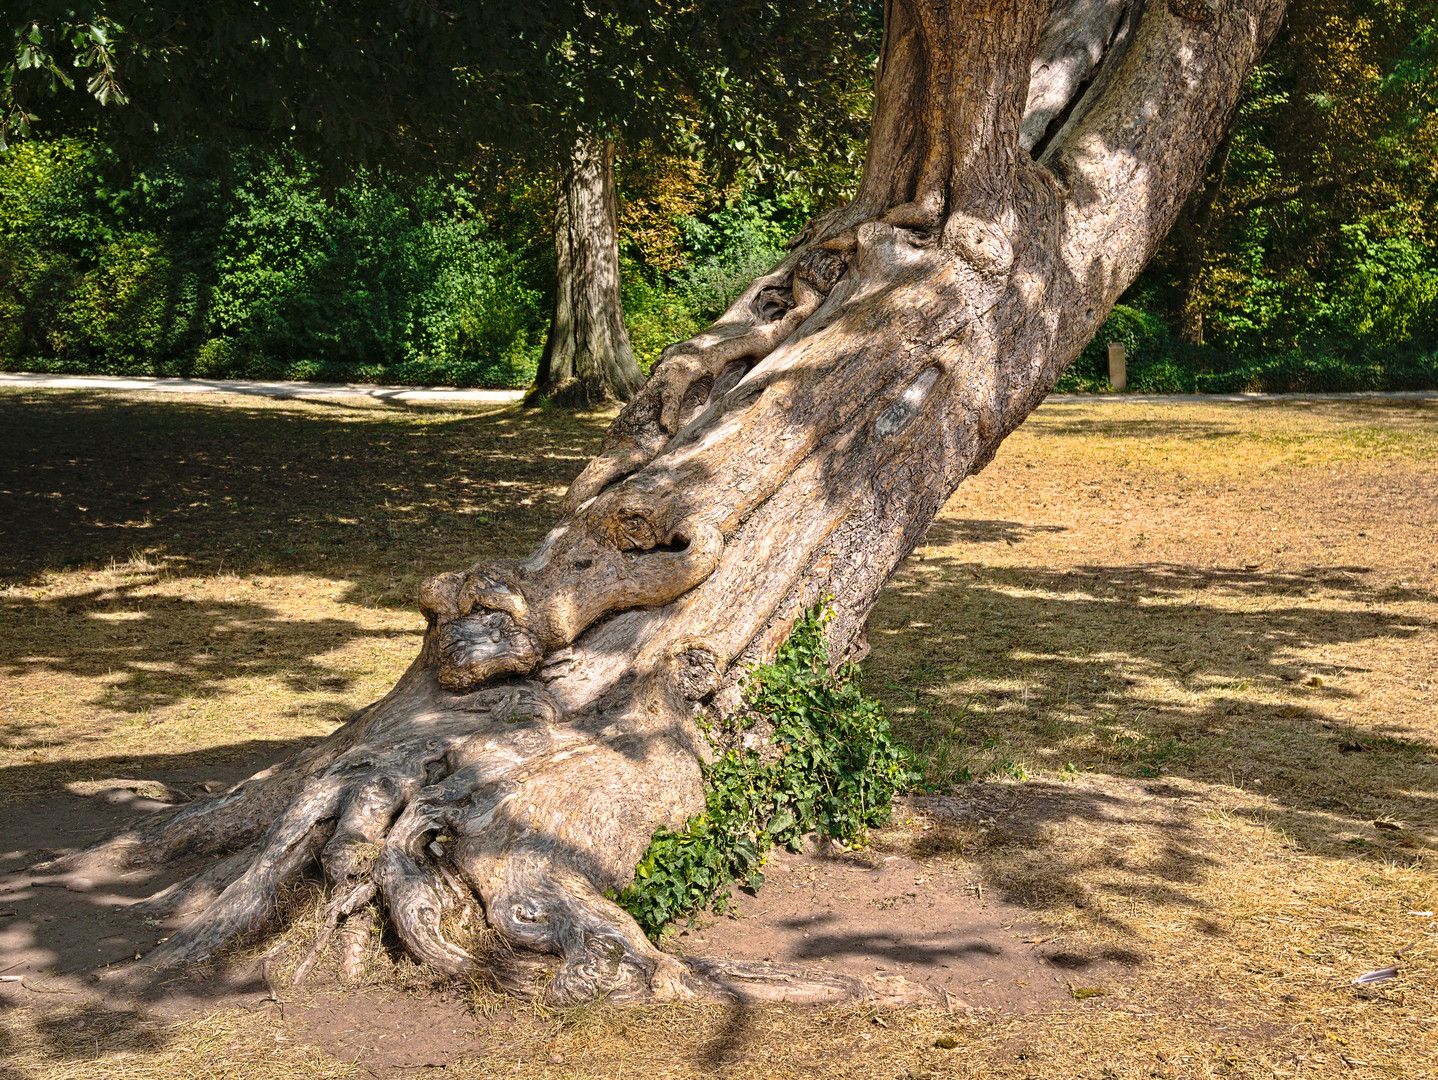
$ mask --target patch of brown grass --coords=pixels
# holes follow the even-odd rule
[[[933,795],[914,798],[875,845],[952,863],[970,880],[1032,910],[1069,1000],[1021,1015],[694,1006],[560,1011],[515,1007],[476,990],[475,1014],[493,1021],[445,1072],[472,1077],[1425,1077],[1438,1075],[1438,922],[1433,847],[1438,837],[1438,413],[1434,402],[1327,402],[1237,405],[1045,405],[951,502],[875,609],[867,683],[889,700],[899,734],[920,751]],[[21,794],[312,738],[387,686],[414,648],[413,588],[425,574],[537,540],[564,483],[594,446],[604,418],[376,405],[159,401],[29,393],[0,397],[7,492],[28,514],[0,516],[19,561],[1,597],[0,791]],[[85,1043],[68,1012],[7,1012],[0,1051],[17,1077],[349,1074],[321,1049],[305,1050],[275,1010],[131,1025],[145,1044]],[[377,947],[358,992],[425,993]],[[1360,989],[1352,977],[1393,963],[1400,977]],[[316,916],[297,908],[296,944]]]
[[[0,392],[0,621],[0,798],[54,791],[60,783],[96,781],[144,769],[179,768],[282,750],[321,737],[352,711],[382,694],[411,658],[423,623],[413,605],[418,582],[436,571],[467,566],[479,553],[531,546],[545,532],[567,480],[596,446],[607,417],[480,406],[425,407],[355,400],[314,402],[219,397],[190,402],[166,395]]]
[[[353,1065],[335,1061],[321,1049],[294,1043],[276,1010],[227,1010],[179,1022],[163,1023],[133,1011],[82,1005],[50,1009],[20,1008],[0,1014],[0,1076],[59,1080],[176,1080],[203,1077],[249,1080],[299,1076],[317,1080],[365,1075]]]

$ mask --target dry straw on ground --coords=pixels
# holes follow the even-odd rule
[[[390,959],[376,926],[363,976],[341,993],[332,956],[284,1003],[169,1019],[0,988],[0,1078],[415,1075],[418,1069],[384,1064],[373,1018],[388,1010],[454,1021],[444,1075],[542,1077],[1438,1077],[1438,884],[1438,403],[1335,402],[1231,405],[1060,404],[1043,407],[954,498],[875,610],[866,676],[920,756],[927,783],[874,846],[956,866],[966,880],[1028,910],[1052,948],[1064,1002],[1010,1014],[700,1007],[555,1012],[505,1003],[479,988],[444,991]],[[604,417],[354,402],[191,401],[26,392],[0,395],[0,546],[7,552],[0,615],[0,797],[15,806],[40,795],[81,797],[115,779],[156,784],[178,771],[280,751],[317,737],[389,684],[415,648],[414,585],[429,572],[534,543],[566,481],[596,444]],[[1399,976],[1363,989],[1352,977],[1393,964]]]

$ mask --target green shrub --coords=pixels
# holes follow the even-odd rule
[[[705,215],[683,219],[678,223],[689,258],[687,268],[671,276],[672,287],[684,300],[686,304],[705,324],[720,315],[754,278],[771,269],[785,256],[787,241],[805,224],[811,208],[801,195],[773,198],[753,197],[732,201]]]
[[[1171,357],[1164,357],[1136,372],[1130,381],[1130,387],[1134,392],[1158,394],[1184,394],[1196,392],[1196,378],[1194,372],[1185,367]]]
[[[641,367],[648,372],[666,346],[693,336],[702,330],[706,322],[691,308],[689,297],[680,290],[654,283],[633,261],[626,261],[622,267],[624,309],[626,326],[634,354]]]
[[[1347,325],[1353,333],[1333,331],[1306,346],[1256,355],[1237,354],[1211,345],[1193,345],[1171,338],[1162,319],[1140,309],[1117,304],[1095,337],[1060,379],[1055,392],[1102,392],[1110,390],[1107,375],[1107,344],[1117,339],[1126,345],[1129,389],[1144,393],[1324,393],[1438,389],[1438,353],[1424,342],[1432,341],[1429,290],[1423,273],[1390,276],[1382,304],[1370,294],[1368,308],[1401,329],[1388,334],[1358,335],[1365,325],[1352,315]],[[1345,301],[1360,309],[1356,291]]]
[[[684,268],[670,274],[650,273],[633,258],[626,259],[622,268],[626,322],[636,359],[647,372],[667,345],[693,336],[721,314],[755,277],[768,271],[785,256],[787,242],[813,214],[815,207],[802,190],[767,194],[750,191],[703,214],[679,218],[676,223],[686,261]]]
[[[823,631],[829,613],[819,608],[801,617],[772,663],[754,668],[745,687],[745,706],[727,731],[715,733],[716,757],[704,769],[706,809],[678,831],[659,829],[636,870],[635,880],[617,898],[652,938],[675,918],[711,905],[721,911],[727,903],[731,884],[742,881],[757,889],[763,882],[762,866],[767,852],[777,843],[798,851],[803,834],[813,831],[846,843],[861,839],[869,827],[887,821],[894,792],[914,779],[906,750],[893,741],[882,705],[862,692],[852,665],[830,670]],[[761,719],[773,727],[771,739],[778,756],[765,756],[742,747],[738,736]]]
[[[274,377],[519,386],[532,379],[542,332],[539,294],[522,281],[513,254],[489,235],[483,218],[460,192],[431,186],[402,194],[363,176],[327,194],[313,168],[295,155],[255,155],[233,158],[199,149],[172,150],[138,171],[124,172],[81,143],[22,143],[0,157],[0,361],[44,371],[222,377]]]
[[[362,178],[325,199],[306,163],[294,158],[285,169],[265,160],[235,187],[236,210],[226,224],[214,296],[215,319],[223,333],[244,343],[246,354],[264,356],[286,377],[519,386],[531,380],[537,355],[530,338],[540,315],[539,297],[519,280],[508,251],[487,237],[483,220],[458,192],[424,189],[406,198]]]

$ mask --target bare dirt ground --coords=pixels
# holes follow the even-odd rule
[[[994,465],[962,487],[875,610],[866,673],[926,777],[864,851],[777,857],[761,890],[668,936],[667,948],[908,975],[948,990],[949,1010],[679,1007],[548,1010],[433,981],[394,955],[377,922],[358,978],[341,985],[332,958],[300,989],[285,979],[312,926],[312,897],[293,897],[287,942],[265,976],[254,950],[204,977],[129,990],[92,978],[167,933],[126,908],[184,871],[103,881],[40,879],[24,871],[42,852],[78,846],[130,816],[229,782],[313,739],[388,686],[416,647],[415,585],[431,572],[536,542],[564,485],[593,449],[605,420],[487,406],[0,391],[0,980],[0,1029],[2,1080],[121,1076],[498,1076],[1209,1077],[1438,1076],[1438,881],[1438,401],[1047,405],[1007,442]],[[1362,989],[1353,976],[1393,965],[1397,976]]]

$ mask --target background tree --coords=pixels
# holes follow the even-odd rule
[[[1165,247],[1137,288],[1168,316],[1176,336],[1193,345],[1205,345],[1205,311],[1216,316],[1219,343],[1249,353],[1296,348],[1321,349],[1324,338],[1366,339],[1372,349],[1392,349],[1415,335],[1414,319],[1432,318],[1433,270],[1435,197],[1438,193],[1438,125],[1432,64],[1425,58],[1438,21],[1438,8],[1428,0],[1376,4],[1350,0],[1300,0],[1291,6],[1278,38],[1250,80],[1233,126]]]
[[[330,162],[378,161],[409,172],[482,163],[558,164],[554,224],[556,291],[550,330],[535,382],[538,396],[581,406],[631,397],[643,380],[626,333],[621,292],[614,161],[617,142],[705,154],[721,171],[856,142],[862,134],[867,63],[876,48],[877,14],[863,4],[833,5],[807,0],[776,0],[526,5],[519,11],[492,5],[318,5],[301,13],[277,4],[152,5],[118,0],[90,5],[42,5],[16,30],[17,48],[3,102],[7,127],[24,133],[47,108],[52,129],[93,122],[98,106],[125,105],[123,121],[103,128],[131,154],[159,139],[182,139],[219,129],[258,143],[293,145]],[[74,94],[73,70],[93,71],[85,94]]]
[[[534,396],[563,404],[589,405],[616,398],[627,401],[643,382],[624,324],[614,161],[618,143],[647,146],[650,152],[701,152],[725,172],[741,161],[758,164],[836,143],[855,143],[866,118],[860,103],[867,59],[876,47],[865,33],[878,23],[863,6],[770,1],[745,5],[709,4],[645,5],[642,25],[622,22],[623,12],[608,11],[565,39],[550,41],[542,54],[521,60],[521,69],[538,77],[551,93],[547,105],[536,113],[534,141],[545,150],[553,146],[559,161],[555,216],[556,286],[553,318],[536,380]],[[484,73],[501,94],[513,80],[503,73]],[[516,41],[515,55],[524,56],[524,42]]]
[[[609,134],[661,150],[698,149],[727,172],[740,160],[761,163],[857,142],[865,119],[860,90],[877,43],[868,36],[878,22],[864,6],[803,3],[760,3],[740,10],[730,5],[680,5],[654,14],[642,33],[630,29],[622,44],[565,43],[564,58],[571,63],[582,47],[593,55],[592,68],[635,87],[636,102],[607,126]],[[555,224],[557,283],[554,317],[536,382],[536,393],[561,403],[590,404],[613,397],[628,400],[643,382],[625,331],[619,273],[618,211],[614,175],[615,137],[604,137],[593,119],[586,119],[561,164]],[[655,50],[656,39],[669,47]]]
[[[162,123],[135,123],[136,110],[99,107],[85,86],[94,77],[97,91],[134,89],[126,71],[141,62],[113,23],[97,53],[77,7],[57,3],[29,5],[60,20],[84,47],[65,44],[66,91],[46,65],[45,21],[19,23],[8,88],[44,121],[36,130],[92,132],[100,125],[113,147],[39,143],[0,159],[0,353],[11,366],[77,372],[521,385],[533,377],[545,336],[543,298],[557,296],[551,201],[555,157],[567,152],[570,134],[544,144],[541,125],[564,134],[549,99],[517,96],[521,116],[482,118],[499,141],[481,148],[442,136],[444,93],[422,86],[427,113],[386,133],[353,116],[355,139],[347,143],[345,111],[367,106],[362,94],[348,94],[353,57],[325,57],[336,43],[314,33],[296,63],[325,73],[279,72],[212,105],[177,93],[149,110]],[[1438,246],[1435,242],[1433,0],[1316,0],[1296,8],[1287,28],[1250,78],[1224,169],[1213,168],[1166,245],[1063,377],[1063,390],[1107,390],[1105,345],[1112,338],[1129,344],[1131,388],[1150,392],[1422,389],[1438,385]],[[681,121],[680,136],[625,142],[620,160],[620,275],[626,321],[641,366],[655,360],[665,344],[691,335],[725,307],[809,218],[852,190],[857,173],[845,140],[818,146],[795,142],[793,159],[724,151],[722,138],[698,128],[706,114],[679,93],[665,99]],[[130,73],[162,81],[188,50],[214,48],[215,5],[198,5],[178,29],[157,22],[148,61]],[[227,23],[255,33],[262,51],[309,31],[248,4]],[[244,57],[193,82],[202,95],[223,88],[230,70],[257,75],[250,38],[238,36]],[[255,210],[270,222],[263,274],[235,277],[256,255],[248,241]],[[360,5],[329,12],[354,24],[341,43],[382,38]],[[428,32],[424,8],[393,9],[384,16],[418,33]],[[215,140],[206,148],[182,140],[189,115]],[[404,54],[394,53],[369,78],[405,71]],[[313,90],[322,108],[294,122]],[[537,40],[538,18],[514,23]],[[262,107],[287,103],[267,125]],[[377,277],[367,264],[382,256],[388,269]]]
[[[887,9],[869,152],[855,199],[810,224],[778,267],[756,279],[711,328],[671,349],[566,495],[561,520],[534,554],[430,578],[419,597],[428,622],[421,653],[393,690],[314,747],[224,794],[156,817],[79,858],[155,861],[198,850],[224,856],[197,886],[224,888],[198,918],[151,954],[153,965],[201,957],[269,918],[276,888],[318,860],[332,888],[331,921],[379,897],[411,954],[444,972],[490,971],[509,986],[535,992],[525,954],[552,953],[560,964],[545,992],[554,999],[794,992],[803,985],[768,969],[731,970],[659,952],[607,893],[626,885],[657,828],[678,828],[703,806],[699,710],[718,721],[733,713],[749,665],[772,656],[800,615],[828,595],[835,613],[824,629],[834,661],[862,652],[864,622],[879,590],[962,479],[984,465],[1055,383],[1166,235],[1223,136],[1247,76],[1281,22],[1282,0],[1057,5],[1027,0],[896,0]],[[482,918],[512,949],[481,957],[445,929]]]

